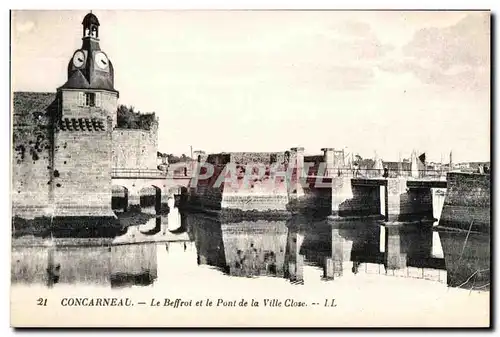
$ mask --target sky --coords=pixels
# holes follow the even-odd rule
[[[155,112],[159,118],[159,152],[190,155],[190,147],[210,153],[236,151],[284,151],[297,146],[305,147],[306,154],[320,154],[323,147],[341,149],[367,157],[377,156],[387,160],[409,157],[412,151],[425,152],[430,161],[448,161],[451,150],[455,161],[490,161],[490,12],[360,11],[117,11],[94,10],[100,22],[100,44],[113,63],[115,71],[115,87],[120,93],[119,103],[133,106],[143,112]],[[81,46],[81,22],[87,11],[12,11],[11,39],[12,91],[54,91],[66,81],[67,65],[75,50]]]

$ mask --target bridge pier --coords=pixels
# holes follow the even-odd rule
[[[290,156],[289,163],[294,169],[291,179],[290,190],[295,198],[300,198],[305,196],[304,192],[302,184],[301,185],[301,180],[307,176],[307,173],[304,172],[304,148],[302,147],[290,148]]]
[[[140,206],[140,190],[132,187],[128,189],[128,210],[139,211],[140,211],[141,207]]]
[[[367,179],[343,177],[332,177],[332,218],[359,216],[379,217],[387,222],[410,221],[435,220],[433,206],[432,188],[446,188],[446,181],[416,180],[409,180],[405,178],[387,178]]]
[[[338,217],[342,215],[347,209],[347,203],[353,199],[353,190],[351,181],[351,177],[340,176],[342,177],[332,177],[332,217]]]
[[[407,179],[401,178],[390,178],[386,180],[386,182],[384,200],[383,199],[384,207],[384,212],[385,220],[391,222],[400,220],[400,218],[408,213],[411,213],[411,207],[408,207],[409,199],[406,186]]]
[[[334,150],[333,148],[322,148],[321,151],[323,151],[323,160],[326,166],[326,176],[334,176],[334,167],[335,163]]]
[[[431,186],[420,186],[418,182],[408,180],[401,178],[397,178],[393,179],[387,179],[387,189],[386,212],[385,216],[387,222],[392,222],[433,220],[433,207]]]
[[[380,181],[372,179],[354,179],[350,177],[343,176],[339,177],[332,177],[332,218],[356,217],[375,216],[380,217],[383,212],[381,205],[381,186],[384,186],[385,182],[381,183]]]

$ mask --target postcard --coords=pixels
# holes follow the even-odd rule
[[[224,10],[11,10],[11,326],[19,327],[490,327],[490,206],[491,13],[487,11],[444,11]]]

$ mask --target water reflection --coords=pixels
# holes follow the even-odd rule
[[[419,277],[442,282],[446,281],[445,266],[442,250],[436,237],[437,233],[433,231],[433,224],[424,222],[411,224],[385,225],[375,221],[333,223],[326,220],[315,220],[299,215],[292,217],[288,221],[223,223],[214,219],[207,219],[192,215],[189,220],[195,234],[200,263],[207,264],[217,268],[232,276],[243,276],[247,277],[262,276],[284,277],[295,283],[304,283],[304,266],[316,267],[323,270],[322,280],[332,280],[342,276],[347,271],[354,274],[371,269],[378,270],[381,274]]]
[[[490,266],[490,236],[482,233],[455,231],[450,231],[441,229],[439,233],[446,260],[446,265],[448,273],[448,285],[452,287],[463,287],[469,289],[480,289],[489,290],[490,286],[490,277],[491,273]]]
[[[110,247],[62,247],[52,246],[12,248],[11,283],[42,283],[50,287],[60,284],[86,284],[109,285],[113,287],[120,287],[136,285],[149,285],[157,278],[157,272],[156,245],[148,244],[137,244],[133,245],[121,245]]]
[[[288,279],[291,283],[304,284],[318,280],[332,281],[349,275],[355,279],[367,274],[426,279],[455,286],[464,286],[488,289],[489,280],[489,237],[482,237],[475,234],[443,233],[435,231],[434,223],[424,222],[405,224],[386,224],[373,220],[334,222],[297,215],[285,221],[260,221],[222,222],[216,218],[200,214],[189,214],[186,219],[189,241],[90,247],[62,247],[51,245],[39,247],[14,247],[12,251],[11,277],[13,283],[43,283],[50,287],[60,284],[94,284],[112,287],[145,286],[171,279],[171,275],[196,277],[200,265],[210,266],[231,277],[275,277]]]

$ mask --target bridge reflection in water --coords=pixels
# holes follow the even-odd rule
[[[284,277],[295,283],[303,283],[309,281],[304,274],[306,269],[315,277],[325,281],[333,280],[346,274],[373,273],[395,276],[421,278],[446,283],[446,267],[438,233],[433,230],[433,223],[424,223],[386,226],[376,221],[333,224],[325,220],[317,221],[301,216],[295,216],[287,221],[259,222],[221,223],[213,219],[191,216],[191,226],[193,230],[200,263],[211,265],[232,276],[269,276]]]
[[[11,277],[12,283],[43,283],[51,287],[60,284],[90,284],[115,287],[152,285],[163,280],[182,277],[196,278],[201,271],[199,265],[209,266],[231,277],[273,277],[284,278],[298,284],[333,281],[345,277],[351,277],[353,282],[364,274],[378,274],[389,277],[418,278],[455,286],[463,286],[462,279],[468,278],[474,269],[473,261],[490,259],[486,254],[483,258],[476,256],[480,250],[469,245],[467,249],[461,236],[444,233],[446,240],[440,238],[441,234],[434,230],[433,223],[426,222],[387,225],[375,220],[332,222],[296,215],[285,221],[245,221],[230,223],[199,214],[189,214],[187,218],[187,230],[191,241],[92,247],[16,247],[12,249]],[[454,263],[452,272],[461,278],[446,276],[451,267],[449,262],[445,263],[442,240],[447,246],[460,247],[460,259],[465,263]],[[483,271],[474,274],[474,286],[467,282],[467,286],[488,289],[490,271]],[[489,237],[469,233],[468,241],[476,247],[489,244]]]

